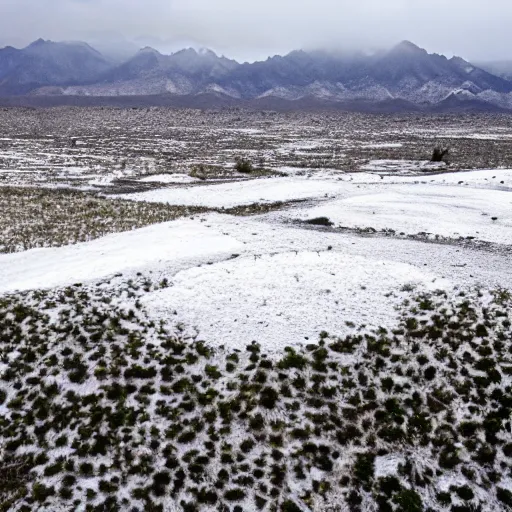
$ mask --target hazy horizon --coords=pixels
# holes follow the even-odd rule
[[[272,55],[285,54],[295,49],[355,49],[370,50],[388,48],[404,40],[409,40],[431,53],[460,56],[471,61],[508,60],[508,47],[512,40],[507,21],[512,13],[512,5],[501,0],[492,0],[484,5],[474,5],[458,0],[447,6],[440,0],[419,0],[413,6],[405,0],[391,0],[385,4],[376,0],[361,0],[357,2],[326,0],[306,1],[298,5],[290,0],[261,0],[256,3],[236,3],[231,0],[218,0],[214,3],[206,0],[150,0],[126,3],[121,0],[51,0],[8,0],[4,0],[3,14],[0,20],[0,46],[22,47],[39,38],[57,41],[76,40],[86,41],[101,51],[110,50],[114,53],[131,53],[144,46],[151,46],[165,54],[186,47],[205,47],[239,61],[263,60]]]

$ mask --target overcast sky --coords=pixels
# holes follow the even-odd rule
[[[512,17],[512,2],[507,0],[360,0],[1,0],[0,45],[23,46],[40,37],[55,40],[86,39],[96,42],[100,39],[122,40],[124,36],[138,46],[149,43],[164,52],[186,46],[208,47],[239,60],[254,60],[300,48],[308,49],[321,47],[374,49],[390,46],[404,39],[410,40],[432,52],[461,56],[473,60],[511,59],[512,35],[510,24]]]

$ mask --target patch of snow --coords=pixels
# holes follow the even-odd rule
[[[296,178],[270,178],[264,179],[242,181],[231,183],[209,185],[198,187],[174,188],[159,189],[138,193],[112,196],[131,200],[163,203],[190,206],[203,206],[215,208],[230,207],[255,203],[266,203],[304,199],[318,198],[341,190],[341,186],[331,181]]]
[[[278,151],[283,152],[283,151],[287,153],[291,151],[302,150],[311,150],[323,147],[319,143],[319,141],[298,140],[300,141],[291,142],[283,144]]]
[[[459,132],[455,131],[451,133],[439,134],[437,138],[459,138],[463,139],[484,140],[504,140],[512,138],[512,134],[502,133],[469,133],[465,131]]]
[[[405,458],[397,454],[389,454],[391,455],[380,456],[376,457],[374,465],[375,470],[374,475],[375,478],[381,478],[389,476],[396,476],[398,472],[399,465],[405,463]]]
[[[201,181],[197,178],[194,178],[185,174],[172,173],[174,174],[157,174],[144,177],[138,181],[144,182],[169,183],[174,183],[178,184],[183,183],[193,183]]]
[[[442,492],[448,492],[452,486],[459,487],[464,486],[467,482],[466,478],[454,472],[455,473],[444,475],[439,478],[437,488]]]
[[[325,251],[326,247],[331,246],[333,251],[344,254],[384,260],[390,260],[427,268],[441,277],[448,277],[456,283],[466,286],[482,285],[491,288],[501,286],[512,288],[512,269],[507,256],[462,248],[458,246],[431,244],[426,252],[425,243],[411,240],[388,238],[369,238],[335,232],[327,232],[323,230],[306,230],[296,227],[281,225],[282,219],[291,210],[274,212],[253,218],[242,218],[216,214],[206,216],[206,225],[240,241],[244,245],[245,253],[257,256],[264,254],[273,254],[292,251]]]
[[[442,162],[421,161],[405,160],[373,160],[359,168],[364,171],[380,171],[396,173],[409,173],[412,171],[426,171],[441,170],[446,167],[446,163]]]
[[[241,249],[241,244],[232,238],[208,229],[201,224],[183,220],[179,220],[128,232],[113,234],[93,241],[57,248],[35,249],[18,253],[0,255],[0,292],[64,286],[79,282],[103,278],[121,272],[137,269],[152,268],[165,265],[168,270],[185,268],[189,265],[197,264],[219,258],[224,258]]]
[[[445,173],[434,176],[428,177],[428,183],[477,187],[490,188],[499,188],[508,187],[512,188],[512,170],[508,169],[492,169],[488,170],[480,170],[463,172]],[[403,180],[406,182],[411,180]]]
[[[399,148],[403,147],[403,143],[375,143],[371,144],[365,144],[361,146],[362,148],[369,149],[376,149],[395,148]]]
[[[98,176],[88,181],[88,185],[95,186],[107,186],[111,185],[114,180],[116,179],[115,176],[109,175],[105,175],[103,176]]]
[[[390,185],[384,188],[369,188],[360,195],[333,200],[311,208],[294,210],[287,213],[292,217],[306,220],[318,217],[328,217],[335,225],[352,228],[373,228],[377,230],[390,229],[412,235],[424,232],[451,238],[468,237],[490,242],[510,244],[512,240],[512,195],[508,192],[504,191],[457,187],[446,187],[416,184],[418,185]]]
[[[249,135],[260,134],[262,133],[262,130],[254,128],[229,128],[231,129],[227,129],[224,131],[232,132],[241,133]]]
[[[407,283],[431,285],[434,280],[436,289],[448,285],[430,272],[405,264],[389,261],[383,261],[331,252],[287,252],[274,255],[248,256],[207,266],[185,270],[175,275],[172,287],[146,295],[142,301],[155,318],[165,317],[176,311],[176,320],[195,327],[204,338],[216,343],[241,348],[254,340],[270,351],[279,350],[286,346],[317,341],[320,331],[327,330],[330,334],[339,335],[349,331],[346,321],[375,326],[387,326],[394,319],[396,306],[403,300],[398,288]]]
[[[275,171],[285,174],[289,176],[307,176],[308,178],[312,178],[316,180],[330,180],[334,178],[338,179],[341,176],[350,175],[339,169],[323,167],[320,168],[316,167],[305,167],[283,166],[275,167]]]
[[[500,487],[501,487],[508,490],[508,491],[512,492],[512,478],[508,477],[507,478],[503,478],[500,482]]]

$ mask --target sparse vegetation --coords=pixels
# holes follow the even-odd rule
[[[317,339],[298,339],[292,346],[267,352],[257,334],[226,347],[220,339],[201,339],[193,326],[181,324],[172,312],[156,319],[145,310],[144,295],[174,286],[171,273],[146,271],[126,278],[121,273],[105,281],[0,296],[0,511],[72,510],[99,511],[253,511],[503,512],[512,508],[510,419],[512,414],[512,296],[508,290],[423,291],[422,285],[408,284],[392,292],[406,299],[389,326],[374,329],[350,319],[350,308],[339,307],[343,336],[321,331]],[[8,109],[0,111],[0,128],[6,136],[0,140],[0,252],[59,246],[186,216],[205,222],[207,212],[246,216],[288,207],[292,202],[258,203],[231,208],[213,209],[130,202],[106,196],[164,186],[166,182],[141,179],[178,173],[178,183],[168,179],[169,186],[201,187],[228,180],[248,181],[290,174],[313,178],[318,169],[331,180],[352,179],[341,171],[358,171],[379,158],[403,163],[425,159],[425,133],[434,133],[434,144],[450,145],[450,169],[512,166],[512,146],[498,132],[510,129],[509,117],[482,116],[420,116],[368,116],[335,112],[243,112],[226,108],[217,112],[158,109]],[[330,230],[311,258],[335,255],[338,245],[330,241],[339,230],[362,236],[383,236],[454,244],[454,240],[427,233],[412,235],[367,227],[353,229],[340,227]],[[496,138],[493,143],[463,137],[464,128]],[[507,217],[491,209],[483,220],[496,227]],[[307,220],[311,236],[313,226],[334,226],[328,217]],[[497,249],[468,238],[456,243],[476,248]],[[339,296],[329,288],[322,292],[337,306]],[[382,179],[396,170],[379,171]],[[427,163],[425,170],[445,168]],[[244,254],[261,258],[260,250]],[[414,166],[403,173],[417,174]]]
[[[325,217],[319,217],[317,218],[309,219],[305,221],[304,220],[305,224],[321,226],[329,227],[333,225],[333,222],[330,221],[329,218]]]
[[[207,170],[205,165],[201,164],[199,165],[194,165],[189,173],[189,176],[204,181],[207,179]]]
[[[69,190],[62,190],[3,187],[0,190],[0,252],[8,253],[40,247],[58,246],[90,240],[112,233],[131,230],[149,225],[199,213],[207,209],[194,207],[179,207],[161,204],[104,199],[90,194]]]
[[[512,498],[503,483],[511,469],[510,443],[507,420],[512,412],[512,393],[506,370],[512,366],[510,321],[512,305],[504,291],[471,293],[452,298],[443,293],[413,295],[413,290],[393,333],[379,329],[337,339],[322,331],[319,341],[302,348],[288,348],[276,359],[268,358],[257,343],[248,344],[245,351],[215,350],[203,342],[183,341],[171,324],[154,325],[140,308],[134,312],[121,297],[125,290],[139,296],[158,286],[142,275],[128,284],[118,280],[100,287],[79,285],[64,289],[3,296],[0,301],[0,357],[3,365],[0,386],[7,414],[0,419],[0,439],[4,451],[0,495],[2,509],[54,509],[67,501],[115,511],[140,506],[147,510],[161,507],[168,499],[180,504],[180,510],[223,505],[245,509],[255,502],[261,510],[297,510],[301,504],[313,510],[324,510],[330,503],[345,504],[348,510],[365,510],[377,504],[383,510],[443,510],[449,503],[464,503],[483,511],[507,510]],[[438,492],[438,482],[449,475],[466,482]],[[378,476],[377,468],[396,459],[396,469],[386,476]],[[129,485],[132,490],[130,499],[121,490]],[[73,371],[81,371],[77,388]]]
[[[295,169],[294,173],[309,175],[313,169],[333,169],[353,172],[359,170],[370,162],[387,160],[400,162],[425,160],[425,132],[439,137],[433,144],[450,148],[450,169],[458,169],[512,167],[512,152],[506,138],[495,135],[510,129],[510,117],[494,114],[464,115],[383,116],[336,112],[255,112],[224,109],[220,111],[172,110],[163,108],[145,109],[81,108],[16,109],[0,109],[1,150],[0,181],[3,185],[40,185],[42,175],[45,182],[58,186],[93,188],[108,192],[127,192],[146,189],[156,184],[140,182],[140,178],[161,174],[186,173],[209,182],[279,174],[281,167]],[[249,162],[254,169],[250,174],[237,172],[232,162],[236,156]],[[464,133],[481,133],[493,139],[492,144],[488,140],[466,137]]]
[[[449,153],[449,149],[448,148],[444,148],[436,147],[433,151],[431,159],[432,162],[443,162]]]
[[[96,195],[70,190],[61,190],[9,187],[0,187],[0,209],[4,214],[0,218],[0,253],[9,253],[43,247],[56,247],[95,239],[113,233],[126,231],[187,216],[216,211],[224,214],[246,216],[265,213],[273,210],[285,208],[291,203],[278,202],[272,203],[258,203],[225,209],[210,209],[202,207],[189,207],[103,198]]]
[[[255,169],[251,161],[248,159],[240,157],[235,158],[235,170],[240,173],[248,174],[252,173]]]

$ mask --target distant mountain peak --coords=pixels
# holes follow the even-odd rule
[[[458,64],[469,64],[466,60],[458,56],[454,56],[449,59],[450,62]]]
[[[212,50],[208,48],[202,47],[197,50],[197,54],[203,56],[215,57],[216,58],[218,57],[216,53]]]
[[[292,57],[296,58],[309,57],[309,53],[303,50],[304,49],[301,49],[297,50],[293,50],[286,55],[286,57]]]
[[[93,80],[108,69],[110,65],[101,54],[85,43],[81,42],[55,42],[40,38],[24,48],[14,52],[8,48],[0,51],[0,94],[9,95],[28,94],[37,87],[58,86],[72,84],[79,84]]]
[[[186,47],[188,48],[184,48],[173,53],[172,55],[197,55],[198,53],[196,49],[192,47]]]
[[[161,53],[157,50],[149,46],[148,46],[141,48],[138,52],[138,54],[148,54],[161,55]]]
[[[152,47],[146,46],[121,63],[108,62],[99,52],[81,42],[55,42],[39,39],[22,50],[0,49],[0,95],[45,94],[53,87],[62,87],[62,95],[84,94],[94,96],[127,95],[194,95],[210,93],[238,99],[275,98],[290,100],[313,98],[335,102],[355,101],[376,102],[395,100],[418,106],[433,105],[456,98],[469,98],[483,104],[497,105],[512,109],[512,82],[489,73],[458,57],[447,59],[444,55],[431,54],[410,41],[403,41],[391,49],[368,53],[346,49],[319,49],[295,50],[284,56],[277,55],[264,61],[240,64],[216,53],[209,48],[185,48],[170,55],[164,55]]]
[[[173,56],[190,57],[190,58],[205,57],[215,59],[219,58],[217,54],[212,50],[208,48],[202,47],[197,49],[193,47],[190,47],[177,51],[171,55]]]
[[[40,38],[23,49],[30,52],[34,52],[40,55],[47,52],[57,52],[66,49],[70,51],[74,51],[78,49],[86,50],[88,52],[95,53],[99,58],[104,59],[103,55],[87,43],[87,42],[75,40],[69,40],[57,42]]]
[[[403,41],[396,45],[390,52],[397,53],[422,54],[427,53],[426,50],[407,40],[403,40]]]
[[[44,45],[51,42],[52,41],[47,41],[42,38],[39,38],[27,46],[27,48],[32,48]]]

